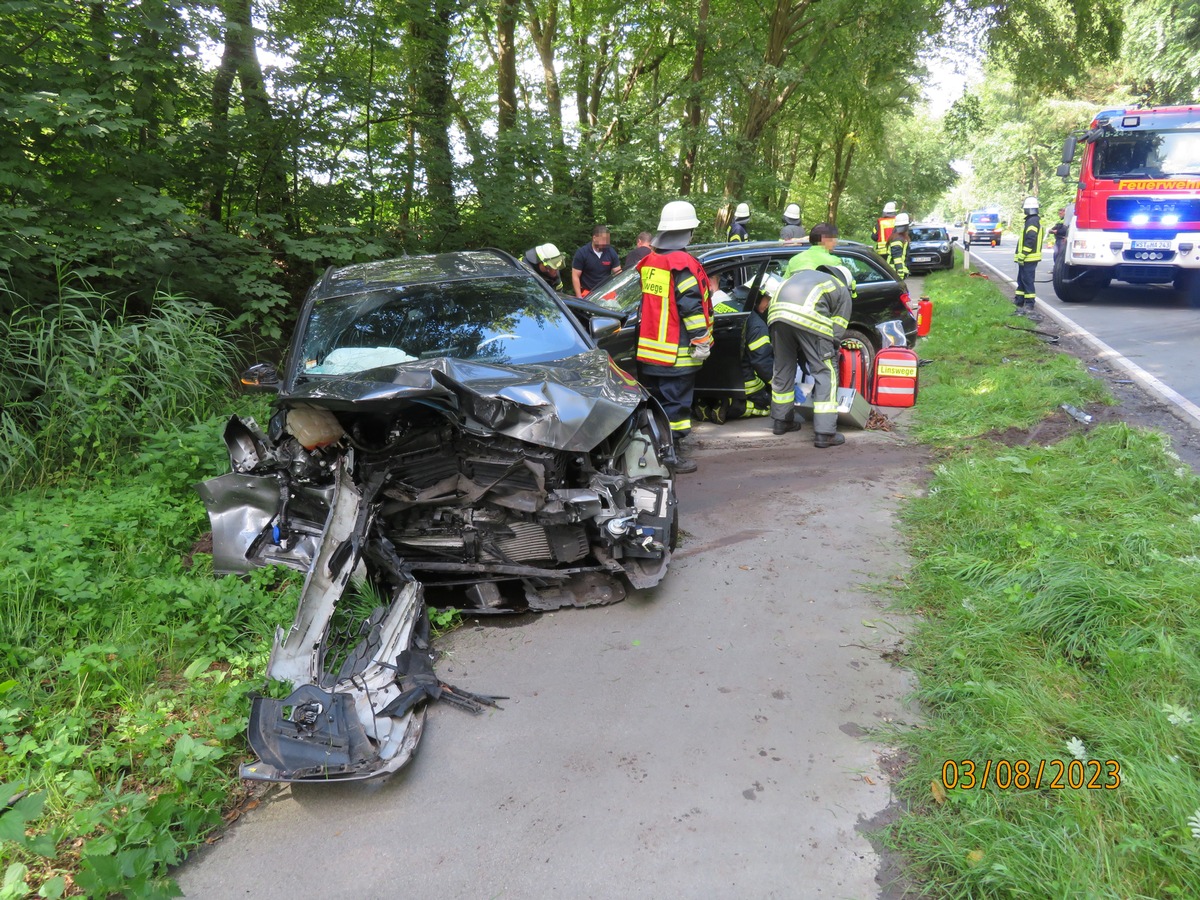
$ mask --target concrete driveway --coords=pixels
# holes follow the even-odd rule
[[[440,642],[442,679],[470,690],[510,696],[503,709],[478,717],[435,704],[416,761],[388,782],[276,788],[221,839],[174,873],[190,898],[541,898],[893,897],[888,866],[863,831],[892,801],[885,747],[864,737],[866,730],[916,717],[903,700],[912,687],[905,673],[881,656],[901,645],[903,621],[884,612],[882,587],[903,576],[907,564],[894,510],[915,489],[927,460],[895,433],[848,431],[844,447],[816,450],[810,426],[776,438],[765,418],[696,428],[698,473],[680,478],[682,545],[662,586],[613,606],[468,624]]]

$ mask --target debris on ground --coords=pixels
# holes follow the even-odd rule
[[[880,412],[876,409],[872,408],[865,427],[866,430],[883,431],[891,432],[895,430],[895,424],[890,417]]]

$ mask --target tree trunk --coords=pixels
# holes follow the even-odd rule
[[[689,94],[686,106],[687,114],[688,132],[685,141],[686,149],[681,168],[680,191],[681,196],[688,196],[692,189],[698,152],[703,112],[700,87],[703,76],[703,66],[706,47],[706,33],[709,10],[709,0],[700,0],[697,21],[697,40],[689,80]]]
[[[419,152],[419,161],[426,177],[427,229],[422,241],[429,249],[440,250],[454,243],[461,228],[454,192],[454,165],[450,137],[453,98],[450,86],[450,41],[453,7],[453,0],[426,0],[427,6],[414,7],[410,28],[414,54],[411,105]]]
[[[497,37],[498,57],[497,61],[498,133],[502,139],[515,129],[517,117],[517,75],[515,37],[515,25],[518,14],[518,0],[499,0],[497,20]],[[500,154],[507,153],[503,139],[500,143]],[[506,167],[514,161],[501,159],[499,164]]]
[[[223,9],[225,14],[224,49],[213,87],[213,122],[216,170],[211,175],[208,206],[213,218],[220,220],[225,192],[229,182],[228,166],[230,151],[228,124],[234,78],[240,85],[247,133],[253,136],[248,150],[256,165],[256,182],[253,187],[255,213],[283,214],[289,227],[294,227],[285,163],[281,149],[282,143],[273,119],[260,64],[256,53],[252,17],[251,0],[224,0]]]
[[[546,94],[546,100],[551,136],[551,147],[548,167],[552,182],[552,189],[555,194],[564,195],[572,193],[573,189],[567,148],[564,140],[561,89],[555,65],[555,42],[557,34],[558,0],[549,0],[544,21],[540,18],[533,0],[525,0],[526,20],[542,65]]]

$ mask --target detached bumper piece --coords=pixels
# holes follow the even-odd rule
[[[312,779],[323,780],[368,778],[385,770],[355,711],[353,698],[349,694],[328,693],[312,685],[303,685],[284,700],[258,696],[252,700],[247,738],[260,759],[241,766],[241,776],[246,779],[282,782]]]

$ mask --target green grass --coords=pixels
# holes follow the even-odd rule
[[[1003,326],[1011,307],[987,282],[956,273],[931,278],[927,285],[935,301],[934,331],[921,353],[938,361],[924,369],[916,434],[944,452],[926,493],[904,510],[915,562],[899,604],[923,617],[911,640],[910,663],[919,674],[923,725],[898,736],[913,762],[898,788],[909,809],[888,835],[930,897],[1200,897],[1200,819],[1200,750],[1200,480],[1172,454],[1166,437],[1116,424],[1073,435],[1055,445],[1010,447],[977,438],[990,432],[1032,426],[1061,405],[1103,401],[1105,391],[1073,359]],[[939,791],[945,761],[974,761],[980,779],[988,761],[1029,761],[1032,775],[1068,766],[1075,757],[1105,763],[1103,783],[1111,783],[1109,759],[1120,764],[1120,786],[1113,789],[1002,789],[995,784]]]
[[[264,569],[249,580],[212,577],[210,556],[199,554],[187,565],[193,542],[207,530],[207,520],[193,484],[227,469],[220,441],[223,416],[201,425],[152,435],[119,472],[79,485],[36,489],[5,497],[0,512],[0,757],[0,803],[23,789],[30,794],[0,819],[0,897],[57,896],[67,890],[97,897],[121,890],[134,897],[172,892],[164,872],[212,829],[241,790],[235,770],[243,757],[249,690],[261,686],[273,629],[293,616],[298,580],[293,574]]]

